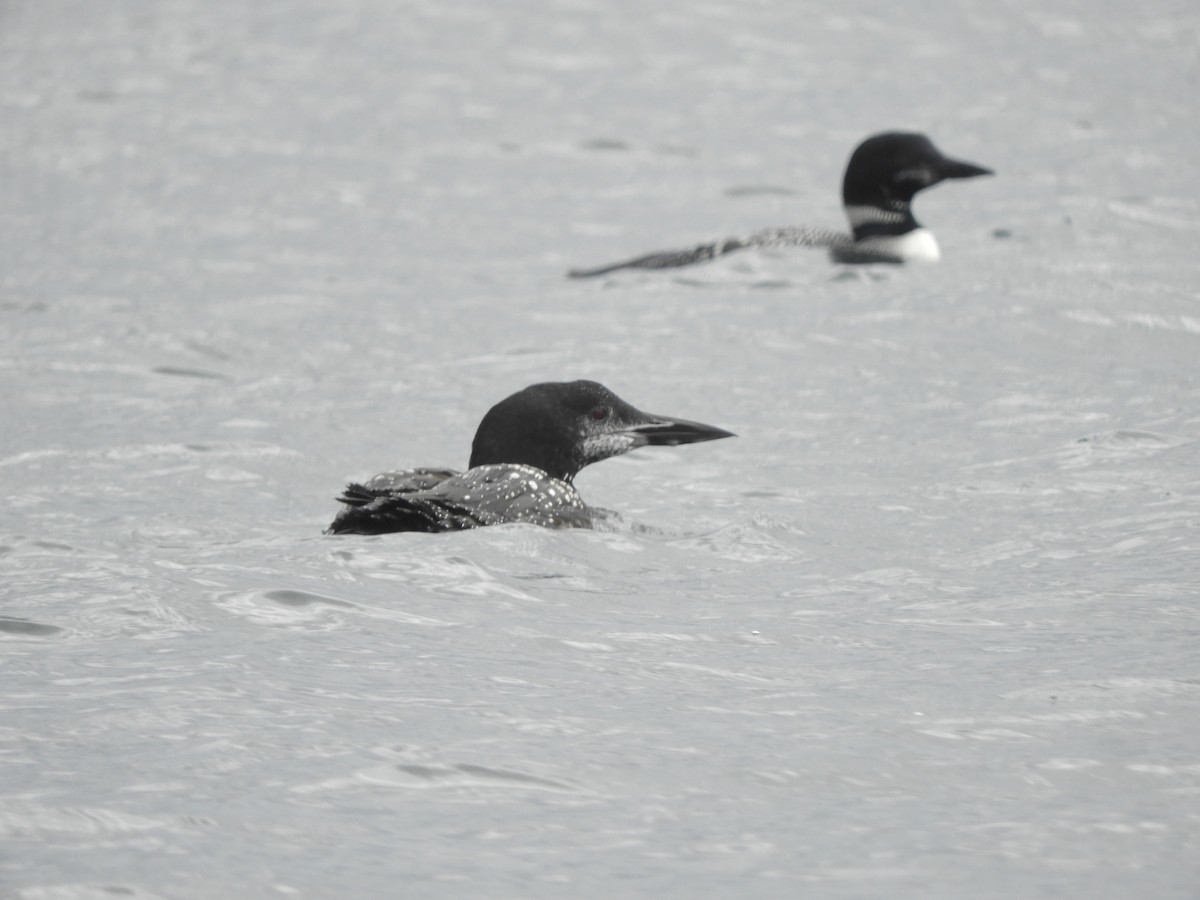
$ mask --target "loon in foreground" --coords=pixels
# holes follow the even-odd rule
[[[851,228],[850,234],[814,227],[788,227],[764,229],[750,235],[702,244],[689,249],[657,252],[596,268],[569,270],[570,278],[594,277],[623,269],[652,269],[680,267],[713,259],[744,248],[797,246],[828,248],[833,261],[844,263],[897,263],[938,260],[941,253],[933,234],[918,223],[910,207],[915,194],[946,179],[961,179],[993,174],[991,170],[971,163],[953,159],[942,154],[925,134],[905,132],[885,132],[868,138],[856,147],[847,164],[842,187],[843,206]]]
[[[647,445],[680,445],[734,436],[730,432],[698,422],[640,412],[595,381],[534,384],[493,405],[480,423],[474,439],[468,471],[418,468],[380,474],[361,484],[349,484],[339,499],[345,505],[325,533],[377,534],[403,531],[440,532],[517,522],[553,527],[592,527],[592,514],[571,482],[577,473],[589,464]]]

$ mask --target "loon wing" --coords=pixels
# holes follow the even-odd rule
[[[824,228],[800,226],[763,229],[745,237],[735,237],[706,243],[687,249],[655,252],[628,260],[589,269],[570,269],[567,276],[574,278],[594,277],[625,269],[655,269],[683,267],[714,259],[742,249],[756,247],[835,247],[854,243],[850,235]]]
[[[363,484],[353,486],[377,495],[388,493],[408,493],[431,489],[442,482],[461,473],[452,469],[415,468],[385,472],[376,475]]]
[[[347,484],[337,501],[352,507],[362,507],[381,497],[430,490],[442,482],[459,474],[456,470],[446,469],[418,468],[381,473],[362,483],[354,482]]]

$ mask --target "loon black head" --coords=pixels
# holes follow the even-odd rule
[[[919,133],[885,132],[864,140],[851,155],[843,181],[843,202],[856,241],[875,236],[901,235],[920,227],[910,210],[914,194],[947,179],[958,179],[994,174],[991,170],[971,163],[950,158],[941,153],[927,136]]]
[[[697,422],[641,412],[597,382],[583,380],[571,382],[551,382],[532,385],[504,399],[491,408],[480,423],[474,439],[469,467],[507,463],[531,465],[569,483],[584,466],[647,445],[674,445],[706,441],[732,436],[731,432]]]

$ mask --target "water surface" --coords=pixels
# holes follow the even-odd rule
[[[798,3],[466,2],[18,3],[0,8],[0,321],[0,629],[5,689],[0,705],[0,893],[20,898],[415,897],[1194,897],[1200,854],[1200,604],[1200,278],[1196,106],[1198,14],[1177,3],[970,4]],[[611,532],[552,532],[518,525],[450,536],[322,537],[342,481],[400,465],[464,465],[476,421],[494,401],[536,380],[599,379],[637,406],[726,426],[738,439],[634,454],[584,471],[580,492],[623,518]],[[846,154],[866,133],[898,127],[927,130],[947,152],[996,168],[997,178],[944,185],[918,199],[917,214],[938,232],[945,258],[937,267],[845,271],[813,252],[749,254],[695,269],[569,282],[565,269],[778,224],[840,225],[837,188]]]

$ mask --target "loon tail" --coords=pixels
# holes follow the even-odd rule
[[[444,499],[417,492],[407,493],[374,489],[368,486],[352,483],[347,486],[338,500],[345,505],[324,533],[329,534],[382,534],[400,531],[433,533],[443,531],[470,528],[490,523],[475,517],[470,510]]]
[[[654,252],[628,260],[589,269],[570,269],[567,277],[576,278],[590,278],[625,269],[650,269],[679,268],[714,259],[742,249],[758,247],[843,247],[853,243],[852,235],[823,228],[799,226],[763,229],[745,237],[737,237],[701,244],[689,249]]]
[[[398,494],[378,497],[367,503],[355,504],[341,497],[347,505],[323,533],[328,534],[384,534],[400,531],[432,533],[476,527],[486,523],[475,520],[467,510],[445,506],[423,498]]]
[[[423,494],[459,473],[448,469],[420,468],[382,473],[364,483],[350,482],[336,500],[345,505],[324,534],[354,533],[378,534],[400,531],[433,532],[466,528],[485,523],[473,521],[467,512],[451,505],[428,498]]]
[[[387,492],[374,490],[360,483],[348,483],[337,500],[350,507],[359,507],[367,505],[382,496]]]

